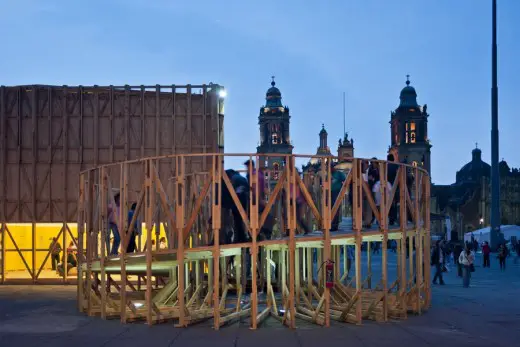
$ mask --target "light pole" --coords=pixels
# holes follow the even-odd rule
[[[499,165],[499,142],[498,119],[498,96],[497,73],[497,0],[492,0],[492,98],[491,102],[492,106],[491,150],[491,225],[490,240],[491,246],[494,250],[500,241],[500,188]]]

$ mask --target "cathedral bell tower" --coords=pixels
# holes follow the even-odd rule
[[[431,145],[428,137],[427,126],[427,120],[429,116],[427,112],[427,105],[419,106],[417,102],[417,94],[415,88],[411,87],[408,74],[406,84],[400,94],[400,104],[395,110],[391,112],[391,145],[389,151],[399,162],[411,164],[423,168],[430,174],[431,161],[430,163]]]
[[[267,92],[265,105],[261,107],[259,117],[260,139],[260,144],[257,148],[257,154],[272,154],[276,153],[285,154],[292,154],[293,146],[291,146],[289,129],[290,119],[289,108],[282,105],[282,99],[280,90],[276,86],[273,75],[271,85]],[[260,157],[259,167],[271,169],[275,172],[282,170],[285,164],[284,157],[271,157]]]
[[[349,133],[345,133],[343,140],[339,138],[338,149],[338,161],[343,162],[354,157],[354,139],[349,139],[348,134]]]
[[[324,124],[322,124],[322,128],[320,132],[319,133],[320,141],[320,145],[317,150],[317,155],[331,155],[330,149],[328,146],[327,142],[328,134],[324,127]]]

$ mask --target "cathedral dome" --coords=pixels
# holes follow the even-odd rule
[[[282,107],[281,97],[281,93],[280,91],[275,85],[274,77],[273,76],[273,80],[271,83],[271,87],[267,90],[266,95],[266,107]]]
[[[418,103],[417,102],[417,95],[416,91],[414,87],[410,86],[409,76],[407,75],[406,87],[405,87],[401,90],[400,97],[400,107],[419,107]]]
[[[281,93],[279,89],[276,86],[275,88],[275,83],[274,81],[270,83],[272,87],[267,90],[266,94],[266,98],[273,97],[281,97]]]
[[[472,160],[466,164],[457,172],[456,177],[456,182],[459,183],[463,182],[474,181],[481,177],[490,177],[490,173],[491,169],[490,165],[483,161],[481,157],[482,151],[477,147],[472,150]]]
[[[324,124],[322,124],[322,128],[320,132],[319,131],[319,135],[323,135],[321,134],[327,135],[327,132],[325,128],[324,129]]]

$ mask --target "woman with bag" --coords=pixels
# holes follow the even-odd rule
[[[458,261],[459,259],[459,264],[461,264],[463,268],[463,287],[468,289],[470,281],[471,273],[475,271],[474,264],[475,257],[474,254],[466,244],[465,250],[460,254]]]

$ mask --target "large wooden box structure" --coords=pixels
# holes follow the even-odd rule
[[[24,276],[36,280],[41,271],[40,266],[47,268],[51,264],[46,258],[51,238],[59,235],[75,234],[66,223],[76,223],[79,172],[85,169],[115,162],[176,153],[217,153],[223,151],[223,100],[220,96],[221,86],[214,84],[202,85],[110,86],[49,86],[43,85],[0,87],[0,181],[1,271],[3,281],[9,268],[27,270]],[[209,165],[201,157],[198,161],[195,157],[187,169],[195,171],[205,170]],[[166,175],[171,168],[165,166],[160,170]]]

